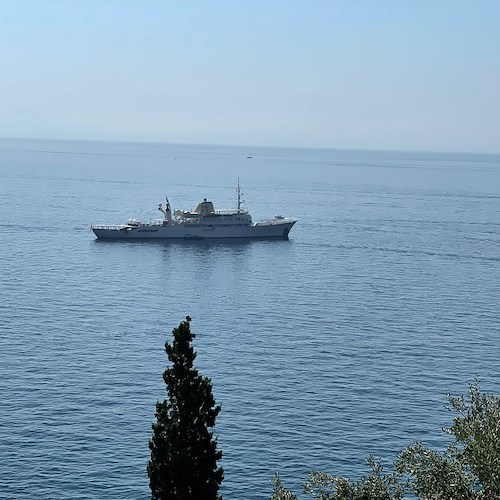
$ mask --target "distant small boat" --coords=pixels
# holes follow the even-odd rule
[[[253,223],[252,218],[248,211],[241,208],[241,192],[238,178],[237,193],[237,208],[228,210],[215,210],[213,203],[205,198],[193,211],[176,210],[172,213],[168,197],[164,208],[161,203],[158,208],[165,216],[145,223],[137,219],[131,219],[125,224],[120,225],[100,224],[91,225],[91,229],[98,239],[176,239],[193,240],[223,238],[247,238],[288,239],[289,233],[296,221],[279,215],[267,221]]]

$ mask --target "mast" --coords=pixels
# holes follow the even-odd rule
[[[238,212],[240,212],[241,202],[241,196],[240,185],[239,178],[238,176],[237,191],[237,208]]]
[[[172,216],[170,204],[168,198],[169,197],[166,197],[166,201],[165,210],[160,202],[158,209],[158,210],[164,213],[164,224],[168,225],[172,223]]]
[[[172,223],[172,216],[170,204],[167,196],[166,198],[165,219],[169,225]]]

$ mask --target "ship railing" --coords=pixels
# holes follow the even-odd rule
[[[220,210],[215,210],[214,213],[216,215],[229,215],[246,214],[247,212],[245,210],[241,209],[240,210],[236,209],[222,209]]]
[[[127,227],[127,225],[122,225],[124,224],[119,225],[99,224],[91,224],[91,229],[113,230],[118,230]]]
[[[140,222],[136,225],[140,227],[149,226],[163,226],[165,223],[165,219],[153,219],[148,222]]]
[[[272,218],[274,219],[262,220],[255,223],[256,226],[271,225],[280,225],[285,224],[290,222],[290,219],[282,218]]]
[[[158,226],[165,226],[165,219],[155,219],[148,222],[132,221],[126,224],[92,224],[90,229],[114,230],[119,230],[125,228],[145,227]]]

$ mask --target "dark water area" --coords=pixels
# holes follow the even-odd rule
[[[191,315],[199,370],[212,379],[215,399],[223,405],[215,430],[224,453],[223,496],[232,499],[269,498],[273,473],[279,471],[284,483],[298,492],[309,471],[318,470],[356,478],[366,471],[365,458],[371,452],[389,466],[399,450],[417,439],[438,449],[448,442],[440,427],[450,424],[452,415],[445,410],[445,395],[465,393],[468,380],[478,373],[484,390],[500,394],[500,155],[374,152],[1,139],[0,144],[0,458],[0,498],[48,498],[147,499],[150,495],[146,470],[155,402],[166,397],[162,376],[167,360],[162,345],[185,315]],[[206,196],[219,208],[234,208],[239,176],[246,204],[255,221],[279,214],[299,219],[287,241],[101,242],[89,232],[89,223],[124,223],[129,217],[155,218],[166,194],[174,208],[191,209]]]

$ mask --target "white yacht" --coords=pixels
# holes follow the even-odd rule
[[[269,220],[254,223],[249,212],[241,207],[241,193],[238,179],[237,194],[237,208],[228,210],[215,210],[213,203],[205,198],[193,211],[176,210],[172,213],[168,197],[164,208],[161,203],[158,209],[165,215],[161,218],[152,220],[148,222],[142,222],[136,219],[129,219],[128,223],[119,225],[99,224],[92,224],[91,229],[99,239],[180,239],[191,240],[221,238],[251,238],[274,239],[287,239],[290,231],[296,221],[279,215]]]

